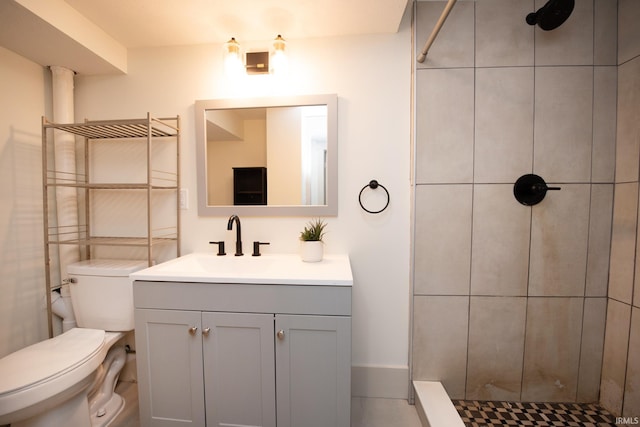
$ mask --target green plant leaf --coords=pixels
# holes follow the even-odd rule
[[[300,240],[305,241],[322,241],[323,237],[326,233],[325,229],[327,225],[322,219],[318,218],[309,222],[304,228],[300,235]]]

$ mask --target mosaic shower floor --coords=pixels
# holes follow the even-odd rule
[[[550,426],[593,427],[616,426],[616,418],[597,405],[591,404],[557,403],[532,403],[510,402],[476,401],[454,400],[453,404],[467,427],[518,426],[528,426],[545,427]]]

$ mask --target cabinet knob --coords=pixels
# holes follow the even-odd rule
[[[202,332],[203,336],[207,337],[208,336],[210,332],[210,328],[204,328]]]
[[[285,332],[283,330],[279,330],[276,335],[279,340],[283,340],[285,336]]]
[[[198,328],[196,327],[190,327],[188,330],[189,334],[193,336],[196,334]]]

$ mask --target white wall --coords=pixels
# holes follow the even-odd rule
[[[45,285],[44,280],[43,231],[42,227],[41,126],[40,117],[45,114],[45,72],[42,67],[0,46],[0,149],[0,254],[0,357],[43,339],[47,337],[46,309],[43,303]]]
[[[266,130],[265,120],[243,120],[242,140],[216,141],[218,140],[208,141],[207,156],[207,163],[209,170],[207,174],[208,180],[207,188],[208,192],[208,205],[233,205],[234,197],[234,167],[248,167],[265,166],[267,161],[266,148]],[[217,187],[214,183],[218,183]]]
[[[410,181],[410,22],[406,16],[398,34],[293,40],[289,42],[291,70],[285,85],[278,85],[267,76],[253,76],[240,88],[234,87],[223,75],[221,45],[210,45],[139,49],[130,51],[128,74],[121,76],[76,76],[76,120],[142,117],[149,111],[158,116],[179,114],[182,119],[182,146],[181,155],[182,181],[190,196],[190,207],[182,216],[183,253],[214,250],[207,244],[211,240],[225,239],[231,248],[235,232],[226,232],[226,217],[198,217],[196,206],[196,193],[194,103],[196,99],[224,98],[234,96],[268,96],[282,94],[336,93],[338,97],[339,169],[339,215],[328,219],[327,253],[346,253],[350,254],[354,276],[353,299],[353,333],[352,360],[354,365],[397,367],[405,374],[408,362],[409,311]],[[277,253],[298,252],[298,234],[309,218],[277,218],[243,217],[243,240],[247,243],[256,240],[271,242],[266,251]],[[376,179],[390,191],[391,202],[387,210],[378,216],[365,213],[358,204],[358,192],[372,179]]]
[[[295,205],[301,203],[302,165],[300,159],[302,158],[300,137],[302,126],[301,108],[277,108],[267,110],[267,145],[267,185],[268,203],[275,205]]]

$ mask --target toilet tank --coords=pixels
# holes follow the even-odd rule
[[[67,265],[67,271],[70,282],[70,290],[73,309],[78,326],[84,328],[101,329],[107,331],[129,331],[134,329],[134,311],[132,281],[129,277],[129,274],[147,267],[147,262],[138,260],[98,259],[91,259]]]

